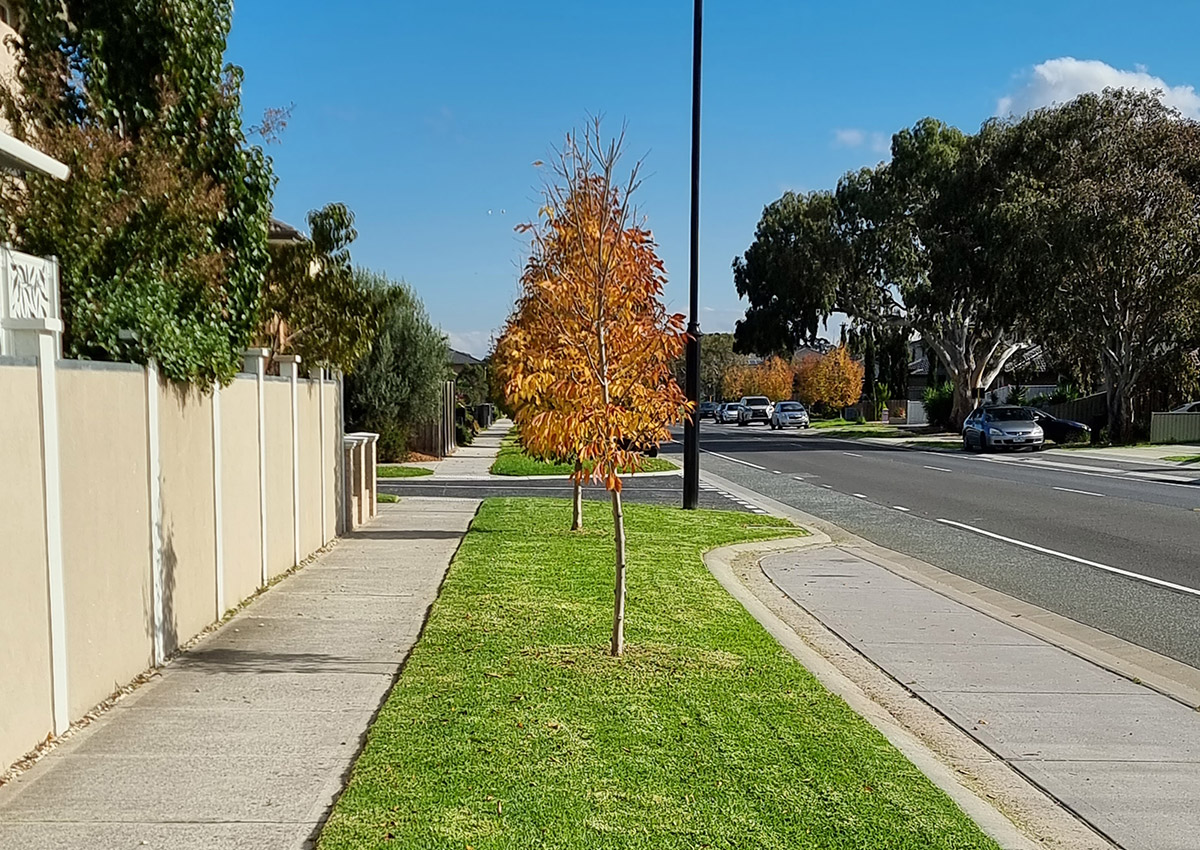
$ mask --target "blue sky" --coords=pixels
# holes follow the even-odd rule
[[[691,4],[688,0],[577,2],[468,2],[239,0],[227,57],[247,70],[243,99],[248,120],[268,107],[295,104],[292,119],[280,143],[269,147],[279,177],[275,215],[301,227],[307,211],[334,200],[348,203],[358,216],[354,260],[411,283],[454,345],[482,356],[511,307],[526,244],[512,227],[535,216],[540,172],[531,162],[545,157],[566,131],[600,112],[613,133],[627,120],[629,157],[645,156],[646,180],[639,199],[668,269],[668,303],[685,312],[687,283]],[[1165,87],[1170,100],[1187,114],[1200,115],[1194,36],[1200,24],[1200,4],[1076,2],[832,2],[709,0],[705,7],[700,274],[703,330],[729,331],[741,313],[729,265],[749,244],[762,207],[786,191],[832,187],[843,172],[883,159],[891,133],[929,114],[970,130],[999,110],[1022,110],[1116,82]]]

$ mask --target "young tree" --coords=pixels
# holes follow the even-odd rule
[[[167,378],[204,384],[231,379],[258,324],[259,295],[267,259],[267,233],[273,177],[262,149],[248,145],[241,124],[240,69],[221,64],[232,15],[230,0],[110,0],[24,0],[21,38],[13,42],[19,68],[16,83],[0,92],[4,113],[13,134],[31,141],[72,168],[70,181],[34,176],[0,179],[0,226],[22,251],[60,256],[65,348],[70,355],[98,359],[156,359]],[[122,330],[136,331],[135,342],[122,339]]]
[[[271,247],[271,261],[267,271],[262,299],[263,321],[258,333],[261,340],[277,354],[300,354],[303,363],[349,372],[369,350],[380,325],[382,305],[352,268],[349,247],[357,235],[353,214],[344,204],[332,203],[307,215],[312,238]]]
[[[626,557],[620,470],[640,467],[641,456],[636,448],[668,438],[667,425],[679,420],[689,407],[669,368],[685,345],[684,316],[667,314],[661,298],[666,276],[652,236],[632,207],[632,196],[639,184],[637,164],[623,183],[617,177],[623,137],[604,143],[597,119],[582,132],[569,134],[554,166],[555,178],[548,184],[539,222],[520,228],[532,235],[531,256],[522,275],[523,298],[539,303],[544,311],[560,355],[519,378],[512,394],[519,399],[533,392],[561,402],[565,415],[535,414],[528,425],[535,433],[549,425],[565,428],[577,446],[584,469],[575,472],[603,482],[611,494],[615,549],[615,585],[611,653],[620,656],[624,647]]]
[[[346,423],[351,429],[372,431],[380,434],[380,458],[386,460],[403,460],[408,450],[408,441],[412,427],[435,416],[442,386],[448,375],[448,348],[445,336],[431,323],[420,300],[407,285],[391,280],[385,275],[357,268],[354,273],[360,287],[370,293],[382,318],[380,327],[369,352],[345,378]]]

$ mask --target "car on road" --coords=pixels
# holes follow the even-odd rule
[[[1035,420],[1034,415],[1027,407],[1002,405],[980,407],[970,414],[964,424],[962,433],[963,449],[969,451],[977,448],[982,451],[1026,448],[1036,451],[1044,446],[1044,432]]]
[[[771,429],[781,429],[787,427],[808,428],[810,423],[808,414],[802,403],[794,401],[781,401],[775,405],[770,421]]]
[[[1042,429],[1045,439],[1050,440],[1057,444],[1063,444],[1073,442],[1090,441],[1092,430],[1088,425],[1075,421],[1058,418],[1044,411],[1034,408],[1027,408],[1033,416],[1035,421]]]
[[[707,418],[714,418],[717,410],[719,406],[718,403],[711,401],[704,401],[699,404],[698,411],[698,418],[702,419]]]
[[[1200,413],[1200,401],[1194,401],[1183,405],[1171,411],[1173,413]]]
[[[717,423],[724,424],[728,424],[737,422],[740,408],[740,405],[736,403],[725,403],[720,406],[714,418]]]
[[[769,424],[773,411],[773,406],[767,396],[745,396],[739,401],[738,425],[743,426],[758,422]]]

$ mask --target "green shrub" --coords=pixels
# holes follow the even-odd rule
[[[953,388],[951,383],[945,382],[927,386],[923,394],[922,400],[928,420],[931,424],[944,428],[950,428],[953,406]]]

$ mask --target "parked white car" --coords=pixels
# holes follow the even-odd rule
[[[802,403],[794,401],[782,401],[775,404],[770,421],[771,428],[776,430],[788,427],[805,428],[809,427],[810,421],[808,413]]]
[[[738,424],[743,426],[758,422],[769,424],[773,411],[773,406],[766,396],[744,396],[739,403]]]

